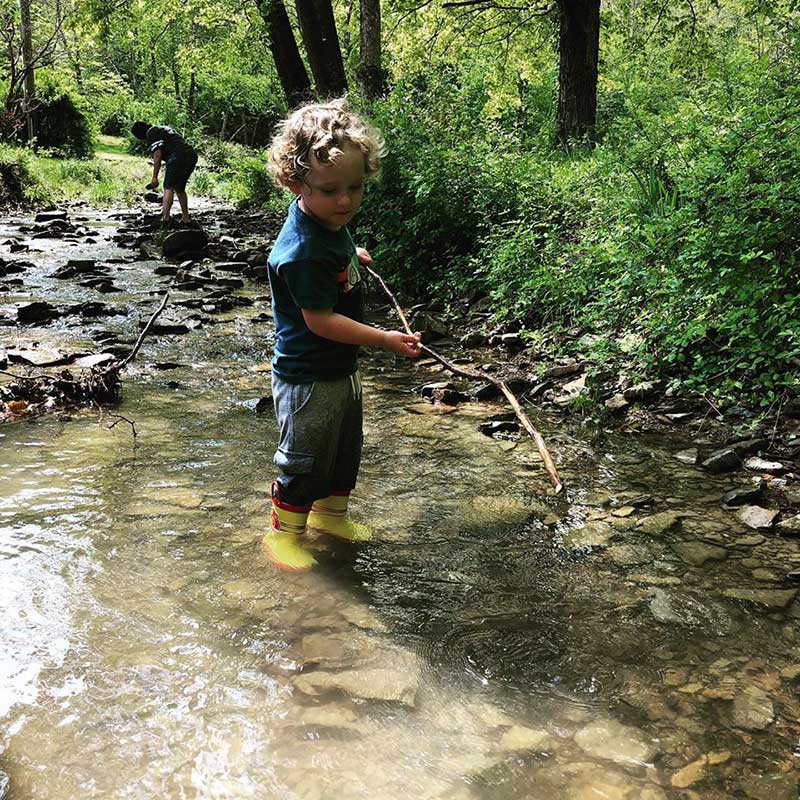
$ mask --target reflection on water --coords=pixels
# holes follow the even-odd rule
[[[725,482],[702,479],[657,442],[612,442],[602,451],[557,429],[547,434],[570,490],[571,503],[547,497],[547,481],[533,446],[494,441],[477,432],[477,421],[493,410],[475,405],[447,416],[409,414],[410,388],[435,374],[379,355],[366,360],[367,446],[354,512],[370,522],[376,539],[356,549],[319,538],[311,542],[321,566],[309,575],[278,574],[261,551],[275,436],[274,418],[253,413],[253,401],[268,390],[268,330],[249,322],[268,302],[255,287],[256,305],[182,338],[150,341],[127,381],[120,413],[136,421],[139,436],[85,411],[69,422],[41,419],[0,429],[0,792],[18,800],[76,797],[245,798],[502,798],[662,800],[668,798],[730,796],[796,798],[797,684],[796,602],[776,595],[785,569],[799,560],[795,542],[768,537],[759,543],[718,507]],[[153,278],[127,265],[119,304],[140,303]],[[767,605],[735,601],[724,594],[731,589],[766,590]],[[114,317],[120,335],[131,336],[133,319]],[[774,582],[755,579],[753,569],[775,573]],[[169,360],[181,365],[164,372],[154,365]]]

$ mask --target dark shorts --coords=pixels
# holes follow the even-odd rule
[[[175,153],[169,157],[166,163],[164,182],[164,189],[172,190],[180,192],[184,192],[188,181],[197,163],[198,156],[194,150],[188,150]]]
[[[292,384],[272,375],[273,395],[279,429],[279,444],[273,460],[283,473],[277,478],[280,499],[297,506],[310,506],[314,500],[327,497],[335,490],[350,490],[355,487],[360,463],[363,439],[362,428],[362,404],[360,375],[356,374],[333,381],[319,381],[307,384]]]

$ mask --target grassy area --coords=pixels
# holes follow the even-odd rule
[[[104,135],[98,135],[94,157],[87,159],[71,159],[34,154],[27,149],[7,146],[0,147],[0,163],[13,164],[16,170],[23,164],[23,189],[26,200],[34,205],[75,200],[81,200],[99,207],[132,205],[139,199],[152,175],[151,163],[148,158],[128,153],[124,138]],[[211,176],[201,165],[193,176],[188,188],[190,195],[197,195],[229,198],[230,191],[227,185]]]

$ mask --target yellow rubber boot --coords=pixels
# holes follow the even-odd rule
[[[369,528],[362,524],[354,522],[347,517],[347,512],[349,500],[349,491],[347,492],[335,492],[327,498],[315,501],[307,520],[308,527],[347,541],[365,541],[371,539],[372,534]]]
[[[281,569],[291,571],[306,571],[317,563],[313,556],[301,544],[301,536],[305,531],[309,508],[294,506],[281,501],[273,489],[271,520],[271,530],[262,538],[262,545],[275,565]]]

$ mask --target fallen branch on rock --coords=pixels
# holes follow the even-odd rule
[[[136,356],[146,336],[166,306],[170,295],[165,294],[160,306],[152,315],[140,334],[134,347],[122,361],[115,360],[104,366],[92,367],[76,375],[66,368],[55,374],[22,375],[0,370],[0,374],[10,376],[14,381],[0,387],[0,419],[18,416],[37,416],[48,411],[88,405],[110,405],[118,402],[121,385],[120,373]]]
[[[495,385],[506,398],[524,428],[533,439],[536,445],[556,494],[562,491],[563,485],[557,471],[555,464],[543,438],[533,425],[531,421],[520,405],[519,401],[505,382],[481,371],[466,370],[456,366],[425,345],[421,345],[422,350],[452,373],[475,381],[487,381]],[[380,276],[368,266],[362,265],[370,275],[378,281],[394,307],[407,333],[412,334],[411,328],[399,303],[394,295]]]

